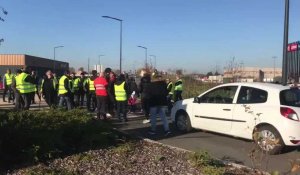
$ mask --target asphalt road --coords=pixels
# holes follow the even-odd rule
[[[282,173],[289,171],[291,166],[290,164],[290,160],[295,160],[300,158],[300,152],[296,149],[300,148],[289,148],[285,149],[283,154],[278,155],[266,155],[258,151],[254,154],[257,160],[251,159],[250,156],[250,152],[255,149],[255,144],[251,141],[235,138],[228,136],[197,130],[195,130],[190,133],[184,133],[186,134],[179,133],[171,127],[173,134],[167,137],[164,137],[161,125],[158,129],[159,133],[155,136],[151,136],[147,134],[150,124],[142,124],[143,117],[130,116],[132,117],[128,123],[124,124],[118,124],[117,128],[129,133],[148,138],[173,146],[193,151],[205,150],[209,152],[212,156],[219,159],[228,160],[251,167],[256,167],[270,172],[276,170]]]
[[[250,160],[254,160],[249,157],[251,151],[255,146],[253,142],[232,137],[198,130],[195,130],[189,133],[182,134],[177,132],[171,125],[172,134],[166,138],[164,135],[162,126],[158,126],[158,134],[154,136],[147,135],[147,131],[149,130],[150,124],[142,124],[143,119],[144,119],[142,115],[129,115],[129,122],[125,123],[118,123],[116,120],[114,123],[115,127],[124,131],[128,133],[143,137],[149,138],[169,145],[193,151],[205,150],[209,152],[213,157],[225,160],[228,160],[251,167],[255,166],[270,171],[277,170],[281,172],[287,172],[290,168],[290,160],[296,160],[298,157],[300,160],[300,148],[287,148],[282,154],[278,155],[266,156],[259,152],[255,154],[257,160],[252,161]],[[4,109],[13,108],[12,104],[3,103],[0,99],[0,110]],[[47,106],[43,100],[40,105],[36,104],[31,107],[38,110]]]

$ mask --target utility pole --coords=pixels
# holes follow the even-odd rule
[[[288,43],[289,27],[289,0],[285,0],[285,10],[284,27],[284,31],[283,48],[283,52],[282,69],[282,85],[286,85],[287,83],[288,76],[287,73],[287,53]]]

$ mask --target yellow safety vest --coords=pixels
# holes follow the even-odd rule
[[[177,82],[181,82],[181,84],[177,85],[175,85],[175,89],[173,90],[178,91],[182,91],[183,90],[183,86],[182,81],[180,78],[178,81],[177,79]]]
[[[8,86],[12,84],[12,80],[14,75],[12,74],[8,74],[6,73],[5,75],[6,85],[8,85]]]
[[[60,78],[59,82],[59,86],[58,93],[59,95],[64,94],[66,94],[68,92],[64,85],[64,81],[67,79],[69,79],[64,75]]]
[[[21,94],[34,92],[35,91],[34,86],[34,84],[27,82],[25,82],[26,77],[29,76],[29,75],[23,72],[17,76],[16,77],[16,89],[19,90],[19,91]]]
[[[73,81],[73,91],[79,90],[79,86],[80,78],[75,78]]]
[[[118,101],[126,101],[127,99],[127,97],[126,92],[124,87],[125,83],[124,81],[122,84],[118,85],[115,84],[114,86],[115,92],[115,99]]]
[[[171,85],[172,87],[172,88],[169,93],[171,96],[173,93],[173,83],[171,82],[169,82],[167,86],[167,88],[168,90]]]
[[[89,78],[88,77],[89,89],[91,91],[95,91],[94,81]]]

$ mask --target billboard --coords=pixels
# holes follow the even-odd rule
[[[287,49],[289,53],[290,52],[299,50],[300,46],[300,41],[296,42],[289,44]]]

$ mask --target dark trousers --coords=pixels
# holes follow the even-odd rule
[[[79,98],[80,104],[80,106],[83,106],[84,105],[85,93],[86,92],[79,92],[79,96],[80,100]]]
[[[14,101],[14,94],[12,89],[10,85],[5,85],[4,91],[3,94],[3,101],[5,101],[6,94],[8,93],[8,102],[12,101],[10,100]]]
[[[121,116],[122,114],[123,119],[126,120],[127,120],[127,110],[126,112],[127,105],[127,101],[116,101],[117,111],[116,116],[117,114],[117,116],[120,120],[122,119]]]
[[[89,93],[88,91],[87,98],[87,109],[90,110],[95,110],[96,107],[97,105],[96,94],[95,96],[95,91],[90,91]],[[93,103],[95,105],[96,105],[95,107],[94,105],[93,108],[95,109],[92,109],[92,107],[91,103]]]
[[[168,112],[170,115],[171,111],[173,105],[172,103],[173,95],[172,94],[168,94],[167,98],[168,108]]]
[[[108,98],[108,105],[107,103],[108,108],[108,112],[112,115],[113,115],[116,107],[115,104],[115,97],[113,95],[109,95]]]
[[[63,94],[59,95],[60,99],[59,102],[59,106],[60,108],[64,107],[64,103],[65,104],[67,105],[67,109],[70,110],[72,109],[72,104],[70,100],[69,94],[65,93],[67,94]]]
[[[105,120],[106,118],[107,109],[106,111],[107,100],[108,100],[107,96],[96,96],[97,102],[97,116],[98,118],[102,116]]]
[[[25,94],[21,94],[22,99],[24,103],[23,106],[23,110],[29,110],[32,99],[32,93],[23,93]]]
[[[174,91],[174,93],[175,97],[174,102],[176,102],[183,99],[182,96],[182,91]]]
[[[143,98],[141,99],[142,107],[143,111],[146,118],[147,119],[149,119],[150,108],[149,105],[149,99],[147,98]]]
[[[44,94],[46,103],[47,103],[49,107],[55,107],[57,103],[57,96],[56,92],[48,92]]]
[[[24,106],[24,102],[22,97],[20,93],[16,92],[15,93],[15,109],[18,110],[22,110]]]

